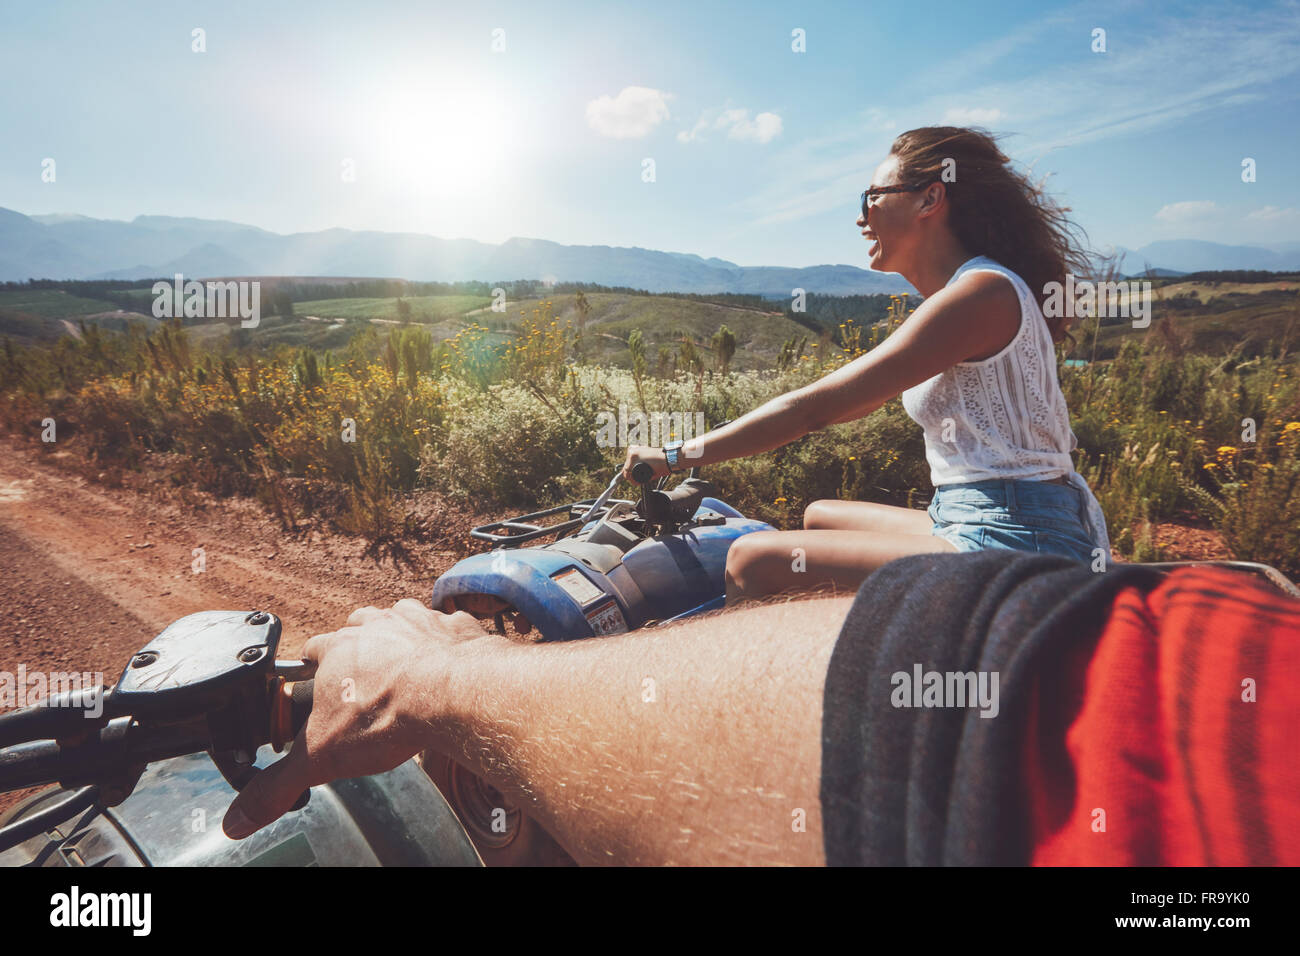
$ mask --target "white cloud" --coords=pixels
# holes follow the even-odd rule
[[[728,134],[733,139],[763,143],[767,143],[782,132],[783,125],[780,116],[771,112],[763,112],[756,115],[752,121],[742,116],[733,123]]]
[[[689,143],[699,138],[707,131],[725,131],[729,138],[746,142],[768,143],[783,131],[782,117],[772,112],[761,112],[751,119],[748,109],[733,108],[723,110],[710,120],[711,111],[706,111],[689,130],[678,131],[677,138],[679,142]]]
[[[1155,219],[1170,223],[1186,223],[1204,219],[1218,212],[1218,207],[1214,201],[1204,200],[1202,201],[1185,201],[1164,205],[1155,215]]]
[[[589,126],[601,135],[618,139],[632,139],[645,137],[662,121],[669,118],[668,101],[673,95],[651,88],[631,86],[623,88],[616,97],[604,95],[588,103],[586,113]]]
[[[676,135],[676,139],[682,143],[688,143],[694,140],[704,131],[708,128],[709,124],[705,119],[701,118],[694,125],[690,130],[685,130],[679,131]]]
[[[953,108],[947,110],[944,116],[944,124],[958,126],[986,126],[996,123],[1005,117],[1003,112],[995,108]]]
[[[1300,211],[1293,207],[1281,208],[1271,205],[1267,205],[1247,214],[1246,219],[1251,220],[1269,222],[1276,222],[1300,220]]]

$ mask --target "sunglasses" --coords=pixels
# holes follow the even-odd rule
[[[871,187],[861,194],[861,205],[863,217],[866,217],[869,206],[874,205],[874,201],[877,197],[885,194],[918,191],[925,188],[927,184],[920,185],[902,185]]]

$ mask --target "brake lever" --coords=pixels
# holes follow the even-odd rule
[[[272,669],[272,676],[283,678],[287,682],[296,682],[313,678],[317,668],[317,663],[313,661],[299,660],[294,661],[288,660],[275,660]]]

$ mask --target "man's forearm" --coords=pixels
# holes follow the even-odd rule
[[[433,743],[517,801],[580,862],[633,864],[760,863],[814,864],[823,862],[820,807],[822,695],[828,661],[850,602],[849,596],[768,604],[622,636],[537,646],[484,637],[452,681],[448,700],[428,701],[439,731]]]

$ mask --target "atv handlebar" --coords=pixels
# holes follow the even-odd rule
[[[691,477],[685,480],[667,494],[675,515],[683,515],[679,520],[690,520],[698,510],[705,496],[717,497],[719,492],[711,483],[703,479]]]
[[[494,522],[473,528],[470,533],[471,538],[488,542],[497,547],[512,548],[546,537],[561,536],[581,529],[592,521],[607,518],[615,508],[639,504],[635,501],[610,497],[621,476],[621,467],[601,496],[554,507]],[[631,470],[630,477],[642,487],[642,499],[637,511],[653,525],[665,526],[690,520],[704,496],[719,494],[712,485],[693,474],[670,492],[662,492],[650,487],[654,472],[648,463],[640,462]],[[548,525],[542,524],[544,519],[567,513],[567,519]],[[695,487],[707,489],[697,493]]]
[[[638,513],[648,526],[655,526],[670,532],[676,530],[677,526],[692,519],[706,496],[715,496],[719,493],[712,484],[703,479],[691,477],[686,479],[669,492],[654,490],[644,483],[642,499],[638,506]]]
[[[99,698],[104,697],[107,708],[107,695],[101,686],[53,694],[39,704],[0,714],[0,749],[16,744],[39,739],[64,737],[80,733],[86,727],[84,713],[89,710],[97,710]],[[3,767],[3,755],[0,753],[0,767]]]
[[[315,670],[312,663],[275,660],[281,625],[277,618],[264,612],[200,612],[173,623],[130,660],[112,691],[97,687],[56,694],[35,705],[0,716],[0,793],[55,782],[69,788],[94,785],[106,807],[126,799],[148,763],[207,751],[228,782],[237,790],[252,776],[258,748],[269,743],[278,751],[304,726],[312,707],[314,680],[302,680]]]
[[[18,741],[11,738],[0,752],[0,793],[58,782],[66,788],[110,783],[129,771],[163,760],[210,750],[212,738],[207,715],[178,723],[145,723],[127,715],[110,720],[103,726],[82,732],[80,738],[49,737],[42,731]],[[278,751],[300,731],[312,709],[314,680],[284,686],[288,718],[279,734],[273,723],[254,736],[258,747],[269,743]],[[4,716],[15,717],[26,712],[46,710],[41,704]]]

